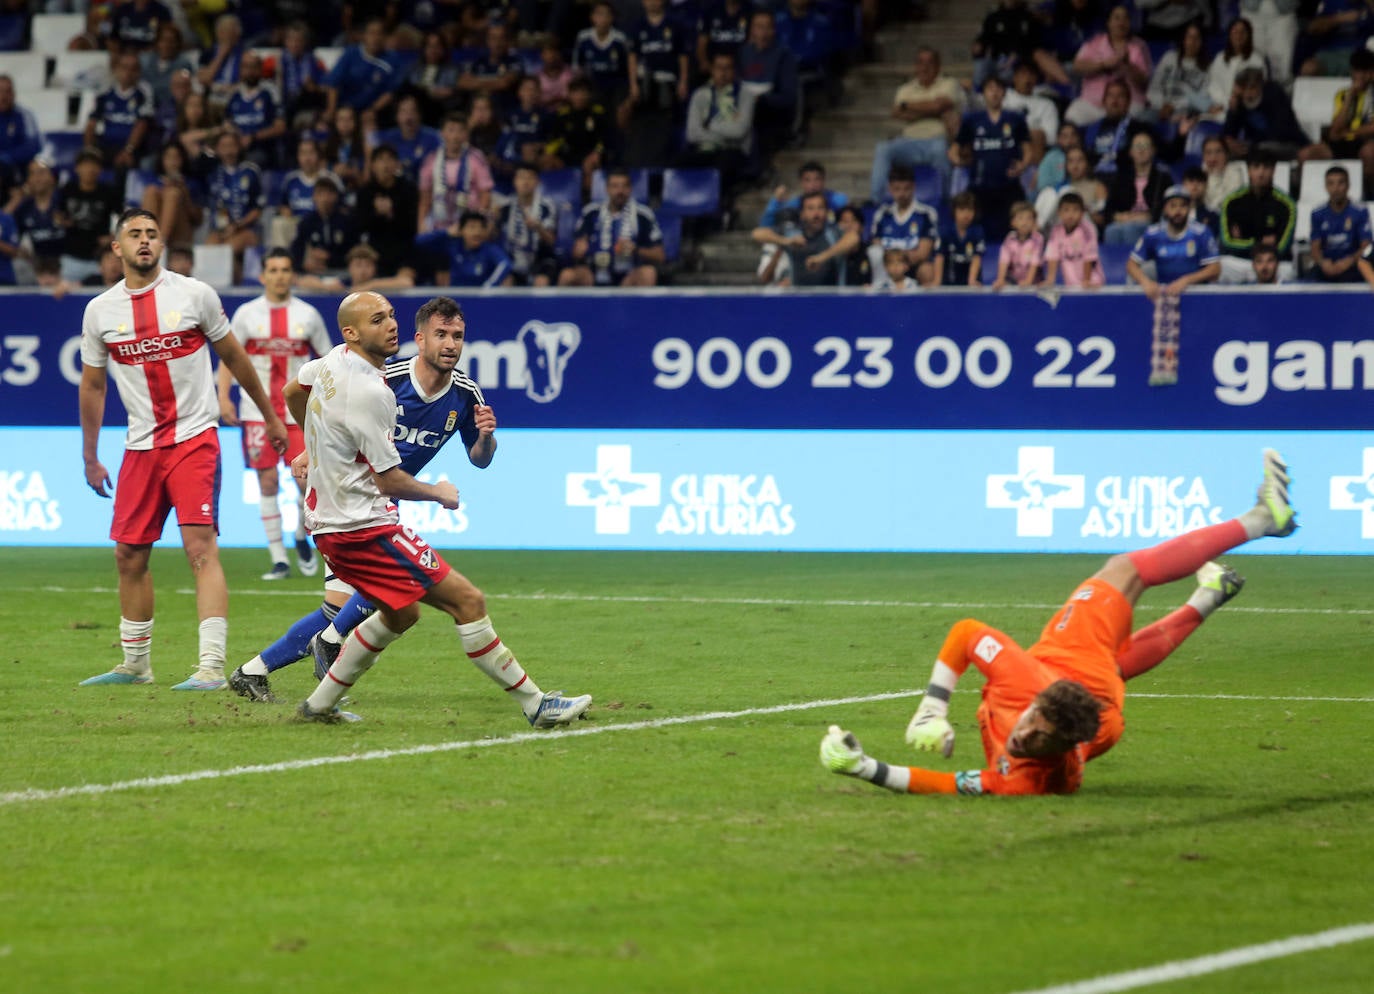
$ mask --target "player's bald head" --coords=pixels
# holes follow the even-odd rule
[[[373,291],[363,291],[348,294],[342,301],[337,312],[337,319],[340,329],[348,327],[357,327],[363,317],[378,310],[390,310],[390,304],[384,296]]]

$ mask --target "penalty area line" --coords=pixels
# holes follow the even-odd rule
[[[650,730],[668,727],[908,698],[919,697],[924,691],[908,690],[850,697],[818,700],[729,711],[719,711],[547,732],[525,732],[491,738],[443,742],[396,749],[389,749],[196,771],[100,784],[86,784],[50,789],[30,789],[0,794],[0,807],[81,796],[103,795],[131,790],[178,786],[186,783],[332,766],[541,741],[545,742],[617,732]]]
[[[1048,987],[1022,991],[1016,994],[1114,994],[1178,980],[1196,977],[1316,950],[1332,948],[1374,938],[1374,923],[1362,923],[1238,948],[1185,960],[1172,961],[1149,967]]]

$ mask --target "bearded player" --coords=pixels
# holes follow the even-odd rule
[[[1124,681],[1156,667],[1215,610],[1240,591],[1243,579],[1210,559],[1262,536],[1286,537],[1297,528],[1296,516],[1288,501],[1288,469],[1277,452],[1266,449],[1258,503],[1235,519],[1199,529],[1146,549],[1113,557],[1070,596],[1029,649],[1021,649],[1007,634],[969,618],[954,624],[936,660],[925,696],[906,729],[907,742],[918,749],[952,755],[954,732],[946,716],[952,691],[971,663],[986,677],[978,716],[988,768],[952,773],[885,764],[866,756],[854,735],[833,725],[821,742],[821,763],[834,772],[857,777],[894,791],[924,794],[1070,794],[1080,788],[1084,763],[1109,750],[1123,733]],[[1184,578],[1196,572],[1200,585],[1185,605],[1132,635],[1132,608],[1145,589]]]

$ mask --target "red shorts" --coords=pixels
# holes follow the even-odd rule
[[[429,589],[447,576],[452,569],[424,540],[410,529],[399,525],[385,525],[351,532],[336,532],[314,535],[315,543],[327,561],[328,568],[335,576],[351,585],[370,600],[393,609],[403,608],[421,599]]]
[[[267,438],[265,422],[254,422],[244,421],[242,425],[242,445],[246,467],[257,470],[272,469],[277,463],[279,458],[289,467],[292,460],[304,450],[303,432],[299,425],[287,424],[288,442],[286,453],[282,457],[278,457]]]
[[[126,450],[120,469],[114,495],[114,513],[110,536],[114,541],[134,545],[152,544],[161,536],[170,510],[175,507],[178,525],[210,525],[218,531],[217,511],[221,478],[220,449],[216,431],[212,428],[191,439],[171,446],[146,450]]]

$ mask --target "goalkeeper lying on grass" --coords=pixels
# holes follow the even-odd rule
[[[1073,593],[1042,631],[1040,640],[1027,650],[999,630],[968,618],[955,624],[940,651],[926,693],[906,731],[907,742],[918,749],[952,756],[954,733],[946,715],[952,690],[971,663],[986,677],[978,716],[988,768],[951,774],[883,763],[866,756],[854,735],[833,725],[820,744],[820,762],[833,772],[858,777],[898,792],[965,794],[1069,794],[1080,788],[1084,764],[1114,746],[1123,732],[1124,681],[1156,667],[1215,610],[1240,591],[1243,579],[1210,559],[1261,536],[1287,536],[1296,529],[1295,514],[1288,500],[1286,467],[1276,451],[1266,450],[1258,503],[1238,518],[1194,531],[1146,549],[1114,557]],[[1132,635],[1132,608],[1146,588],[1181,579],[1196,572],[1199,585],[1185,605]]]

